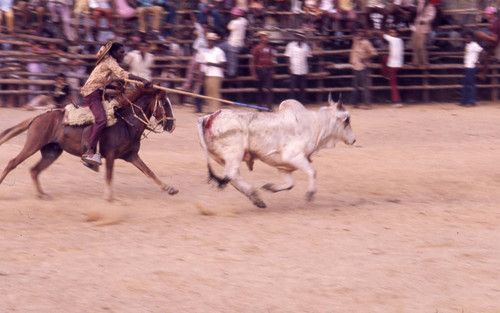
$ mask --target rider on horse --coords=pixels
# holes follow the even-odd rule
[[[152,83],[145,79],[132,74],[121,68],[118,63],[122,61],[124,56],[124,46],[120,43],[109,42],[101,48],[97,54],[97,60],[96,65],[81,90],[82,95],[85,103],[89,107],[93,114],[95,119],[95,123],[92,127],[92,131],[88,141],[88,149],[82,156],[83,161],[91,165],[102,165],[101,156],[96,151],[97,144],[106,125],[106,114],[102,104],[103,90],[107,84],[112,73],[120,79],[129,79],[143,82],[146,88],[151,87]]]

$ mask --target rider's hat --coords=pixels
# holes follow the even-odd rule
[[[102,46],[96,55],[97,61],[96,60],[96,65],[98,65],[109,52],[113,43],[112,41],[108,41],[104,46]]]

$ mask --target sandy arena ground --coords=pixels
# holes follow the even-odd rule
[[[239,312],[454,313],[500,313],[500,105],[484,104],[476,108],[464,108],[450,104],[431,104],[401,108],[376,107],[372,110],[351,110],[353,128],[358,140],[354,146],[338,145],[335,149],[323,150],[312,160],[317,172],[318,193],[313,203],[305,203],[306,175],[296,172],[297,185],[290,191],[274,194],[263,192],[268,209],[259,209],[230,186],[221,192],[206,183],[205,155],[199,145],[195,125],[197,117],[190,108],[176,106],[177,128],[173,134],[151,134],[143,143],[141,156],[162,180],[180,189],[180,194],[169,196],[130,164],[118,160],[115,167],[114,188],[117,201],[110,203],[103,200],[104,172],[95,173],[82,166],[77,158],[66,153],[41,175],[42,186],[55,200],[37,200],[28,171],[40,156],[31,157],[11,173],[0,186],[0,312],[189,312]],[[277,171],[257,161],[253,174],[243,167],[243,175],[256,186],[278,180]],[[1,131],[38,113],[2,108],[0,112]],[[0,146],[0,169],[22,149],[24,134]]]

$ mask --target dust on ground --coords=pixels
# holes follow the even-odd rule
[[[130,164],[119,160],[115,165],[114,190],[117,201],[110,203],[103,200],[104,172],[95,173],[82,166],[78,158],[65,153],[41,175],[42,186],[55,200],[37,200],[28,170],[40,157],[33,156],[11,172],[0,186],[0,312],[337,312],[500,313],[500,166],[500,106],[488,103],[475,108],[465,108],[450,104],[413,105],[401,109],[380,106],[370,110],[352,110],[352,126],[358,140],[354,146],[338,145],[335,149],[323,150],[312,160],[317,172],[318,191],[314,203],[305,202],[306,175],[296,171],[296,186],[290,191],[275,194],[262,192],[267,209],[258,209],[232,187],[219,191],[207,183],[205,157],[196,134],[196,116],[191,108],[176,106],[177,130],[172,134],[151,134],[142,142],[141,157],[163,181],[178,188],[180,193],[171,197]],[[277,171],[258,161],[252,174],[242,165],[242,175],[257,187],[278,179]],[[0,169],[21,150],[25,138],[25,133],[0,146]],[[2,108],[0,116],[1,131],[38,113]]]

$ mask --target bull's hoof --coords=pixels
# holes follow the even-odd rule
[[[261,189],[273,192],[277,192],[276,191],[274,188],[274,184],[270,183],[268,183],[266,184],[262,186],[261,185]]]
[[[306,193],[306,198],[307,202],[312,202],[314,199],[315,192],[310,192],[312,191]]]
[[[174,195],[178,193],[179,191],[179,190],[173,187],[164,187],[164,190],[167,191],[168,194],[170,195]]]
[[[258,207],[261,208],[265,208],[267,207],[265,203],[261,200],[256,200],[258,201],[253,201],[253,204]]]

